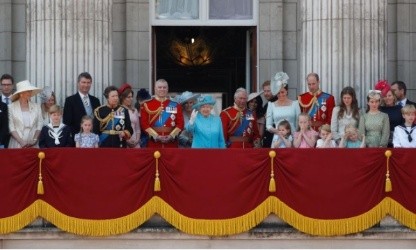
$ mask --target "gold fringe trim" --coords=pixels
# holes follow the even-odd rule
[[[42,208],[41,211],[41,216],[59,228],[65,231],[79,235],[92,236],[106,236],[127,233],[136,228],[152,217],[157,205],[155,199],[151,199],[144,205],[142,207],[131,214],[115,219],[94,220],[88,219],[81,219],[65,215],[47,203],[41,200],[38,200]]]
[[[386,150],[385,153],[386,159],[387,157],[386,168],[387,168],[386,173],[385,190],[385,192],[391,192],[392,190],[392,186],[391,181],[389,177],[390,176],[389,173],[389,160],[392,154],[393,153],[389,150]]]
[[[40,204],[40,200],[37,200],[25,209],[19,213],[9,217],[1,218],[0,219],[0,234],[6,234],[18,231],[31,223],[39,216],[41,207]]]
[[[165,219],[176,228],[186,233],[198,235],[221,236],[241,233],[249,230],[257,225],[267,217],[273,209],[274,203],[273,197],[268,198],[253,210],[244,215],[235,218],[227,219],[220,219],[216,220],[212,219],[195,219],[182,215],[179,213],[167,203],[158,197],[153,197],[158,201],[157,212]]]
[[[269,151],[269,156],[271,159],[271,171],[269,185],[269,192],[276,192],[276,184],[274,176],[274,159],[276,156],[276,152],[274,151]]]
[[[159,151],[155,151],[154,153],[154,157],[156,160],[156,171],[155,175],[154,190],[156,192],[161,191],[161,185],[159,177],[158,164],[158,159],[159,159],[161,155]]]
[[[298,230],[305,233],[318,236],[330,236],[343,235],[360,232],[373,226],[386,216],[389,210],[390,202],[389,198],[383,199],[378,205],[366,212],[357,216],[341,219],[326,220],[324,219],[316,219],[304,216],[300,214],[276,198],[277,202],[275,212],[277,216]]]
[[[408,227],[411,229],[416,230],[416,213],[411,212],[396,201],[390,198],[386,198],[384,199],[389,199],[390,205],[390,207],[389,214],[393,217],[403,225]]]
[[[42,178],[42,161],[45,157],[45,153],[44,152],[40,152],[38,153],[39,163],[39,174],[38,178],[37,193],[38,195],[42,195],[44,194],[44,190]]]
[[[407,227],[416,230],[416,214],[411,212],[395,201],[388,197],[384,199],[372,209],[355,217],[330,220],[310,218],[297,212],[272,195],[251,211],[241,216],[233,218],[216,220],[208,219],[194,219],[181,214],[159,197],[155,196],[136,211],[128,215],[114,219],[96,220],[75,218],[62,213],[49,204],[42,200],[37,200],[24,210],[16,215],[0,219],[0,233],[4,234],[20,230],[40,216],[52,223],[62,230],[79,235],[92,236],[104,236],[128,233],[142,224],[157,213],[178,229],[186,233],[199,235],[220,236],[236,234],[248,231],[264,220],[269,214],[273,213],[298,230],[308,234],[320,236],[330,236],[343,235],[360,232],[374,225],[389,214]]]

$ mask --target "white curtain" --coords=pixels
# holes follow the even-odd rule
[[[253,15],[253,0],[209,0],[209,18],[212,19],[252,19]]]
[[[159,19],[199,19],[199,0],[158,0],[156,4],[156,17]]]

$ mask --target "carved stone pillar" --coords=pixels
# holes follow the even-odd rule
[[[112,41],[111,36],[112,32],[112,0],[27,0],[26,36],[27,48],[27,75],[30,81],[40,87],[48,85],[54,89],[59,103],[63,104],[65,97],[74,94],[77,90],[77,76],[82,72],[89,72],[93,79],[93,85],[90,93],[101,99],[104,88],[111,84],[112,76]]]
[[[321,76],[321,88],[326,92],[332,93],[339,102],[339,95],[343,87],[348,86],[354,87],[361,105],[365,105],[367,91],[373,88],[378,79],[385,79],[387,59],[386,51],[387,41],[387,29],[386,22],[387,0],[301,0],[301,49],[300,53],[301,61],[300,75],[302,84],[300,88],[306,90],[305,78],[308,73],[315,72]]]

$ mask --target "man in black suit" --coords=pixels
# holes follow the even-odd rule
[[[80,126],[81,120],[83,116],[87,115],[93,118],[93,113],[96,108],[100,106],[100,102],[99,99],[89,94],[90,89],[92,85],[92,79],[91,75],[87,72],[82,72],[78,77],[78,93],[75,94],[66,98],[64,106],[63,123],[71,128],[72,133],[73,137],[80,131]]]
[[[6,104],[0,101],[0,148],[7,148],[9,139],[9,133],[8,114],[8,108]]]
[[[263,90],[263,94],[266,99],[266,103],[264,107],[263,108],[263,113],[265,117],[265,120],[267,120],[267,114],[268,102],[273,102],[277,100],[277,96],[274,96],[271,91],[271,82],[269,81],[265,81],[262,85]],[[262,140],[262,147],[265,148],[270,148],[271,146],[272,141],[273,137],[274,134],[270,133],[266,128],[266,121],[264,124],[264,134]]]
[[[8,125],[8,109],[7,105],[12,103],[11,102],[11,96],[13,93],[14,82],[14,78],[10,75],[8,74],[4,74],[0,77],[1,91],[1,95],[0,103],[3,105],[0,105],[1,109],[0,118],[0,147],[2,147],[7,148],[9,143],[10,137]]]
[[[396,81],[391,84],[391,89],[393,93],[397,98],[397,104],[400,104],[403,108],[406,104],[410,104],[415,106],[416,108],[416,103],[409,100],[408,100],[406,96],[407,88],[405,83],[401,81]]]

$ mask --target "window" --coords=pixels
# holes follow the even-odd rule
[[[154,25],[177,26],[185,25],[187,26],[191,25],[200,26],[204,25],[221,26],[230,26],[234,25],[239,26],[252,26],[257,25],[258,13],[258,1],[254,0],[150,0],[151,16],[151,24]]]

